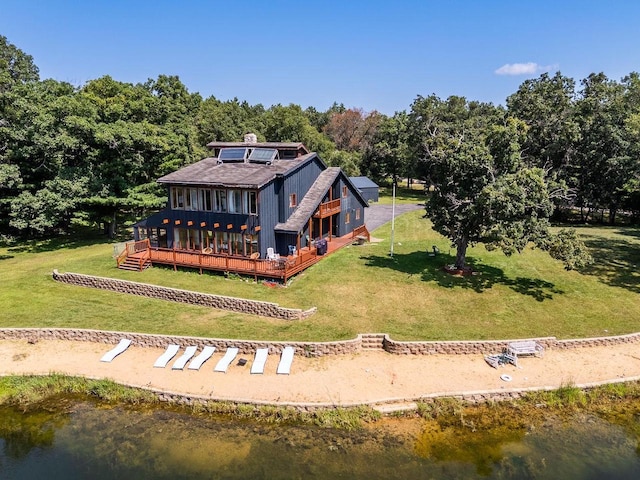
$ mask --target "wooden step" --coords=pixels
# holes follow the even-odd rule
[[[124,262],[119,265],[119,269],[134,271],[140,271],[150,267],[152,263],[147,259],[142,265],[142,269],[140,266],[139,260],[136,258],[127,257]]]

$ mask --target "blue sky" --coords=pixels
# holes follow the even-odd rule
[[[178,75],[190,91],[224,100],[235,98],[266,106],[294,103],[324,111],[334,102],[369,112],[375,110],[390,115],[396,111],[408,110],[417,95],[459,95],[475,100],[504,104],[507,96],[515,92],[524,80],[557,70],[579,82],[592,72],[602,72],[615,81],[633,71],[640,71],[640,2],[631,0],[585,1],[422,0],[231,1],[103,0],[66,1],[0,0],[0,34],[34,58],[42,78],[53,78],[78,85],[107,74],[120,81],[138,83],[162,74]]]

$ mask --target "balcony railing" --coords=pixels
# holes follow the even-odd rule
[[[317,210],[314,215],[315,218],[323,218],[339,213],[341,209],[341,199],[337,199],[331,201],[320,204]]]

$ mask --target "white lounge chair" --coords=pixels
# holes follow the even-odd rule
[[[286,346],[282,351],[281,358],[277,368],[277,374],[289,374],[290,372],[291,366],[295,352],[295,348],[290,346]]]
[[[167,366],[168,362],[178,353],[180,346],[172,344],[167,347],[165,352],[161,355],[158,358],[154,364],[154,367],[163,368]]]
[[[215,347],[211,346],[205,346],[200,354],[193,359],[187,368],[191,370],[199,370],[203,363],[209,359],[215,351]]]
[[[235,347],[229,347],[226,352],[224,356],[219,361],[213,371],[220,372],[226,372],[226,371],[231,363],[237,355],[239,351],[239,349]]]
[[[172,367],[173,370],[183,370],[187,362],[194,356],[198,346],[189,346],[185,348],[185,352],[175,362]]]
[[[125,351],[130,345],[132,341],[129,339],[121,339],[119,343],[111,350],[104,354],[100,361],[105,362],[110,362],[117,356]]]
[[[253,363],[251,367],[251,374],[260,374],[264,373],[264,369],[265,365],[268,355],[269,349],[267,348],[257,348],[256,351]]]

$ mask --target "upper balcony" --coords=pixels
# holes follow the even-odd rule
[[[341,199],[337,199],[331,201],[320,204],[317,210],[312,217],[321,219],[324,218],[329,217],[335,214],[340,213],[341,209]]]

